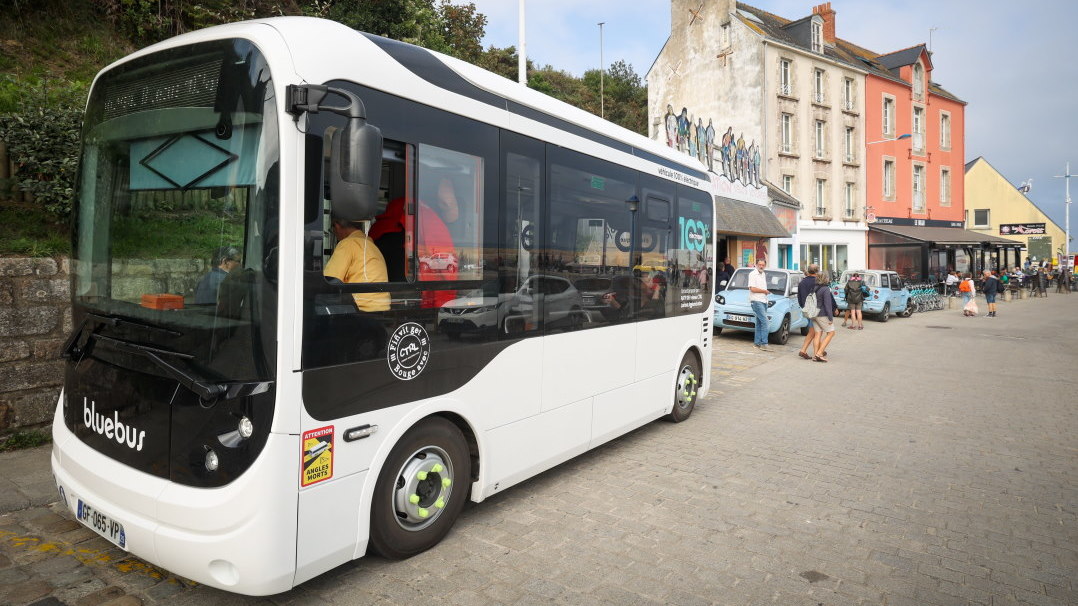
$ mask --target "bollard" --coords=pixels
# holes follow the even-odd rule
[[[954,309],[958,306],[957,301],[958,298],[954,296],[948,296],[947,299],[947,309]]]

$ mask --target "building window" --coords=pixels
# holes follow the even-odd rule
[[[883,101],[882,127],[884,136],[893,136],[895,133],[895,99],[892,97],[885,97]]]
[[[848,262],[848,244],[814,244],[802,244],[800,254],[801,268],[806,268],[811,264],[817,264],[820,269],[829,273],[832,280],[837,280],[843,272],[849,269]]]
[[[816,179],[815,206],[815,216],[819,217],[823,217],[827,216],[826,191],[826,185],[827,181],[824,179]]]
[[[974,209],[974,228],[990,228],[990,213],[989,209]]]
[[[819,120],[815,121],[815,155],[817,158],[821,158],[825,157],[826,151],[826,122]]]
[[[883,195],[886,200],[893,200],[895,197],[896,171],[896,165],[894,159],[885,159],[883,173]]]
[[[950,114],[942,111],[940,119],[940,147],[944,150],[949,150],[951,147],[951,118]]]
[[[913,170],[913,193],[912,208],[913,212],[918,212],[923,213],[925,210],[925,167],[922,165],[914,165]]]
[[[844,149],[845,161],[847,163],[855,163],[854,146],[854,127],[845,127]]]
[[[779,92],[781,95],[790,96],[792,93],[791,68],[791,62],[787,59],[781,59],[780,64],[780,88]]]
[[[793,191],[794,175],[782,175],[782,189],[787,193],[793,195]]]
[[[792,135],[793,131],[792,124],[793,117],[792,114],[784,113],[783,112],[781,121],[782,127],[782,149],[783,153],[792,153]]]
[[[813,98],[815,102],[821,104],[825,102],[824,85],[824,71],[820,69],[814,69],[814,96]]]
[[[925,148],[925,132],[924,107],[913,107],[913,120],[912,147],[914,151],[923,152]]]
[[[854,81],[850,78],[845,78],[843,92],[843,109],[851,112],[854,108]]]
[[[811,26],[811,41],[812,51],[816,53],[823,53],[823,38],[822,23],[819,21],[813,20]]]
[[[722,24],[721,35],[721,41],[723,46],[729,46],[731,42],[730,33],[730,23]]]
[[[941,206],[951,206],[951,172],[949,168],[945,167],[941,167],[940,182],[940,191],[939,196]]]
[[[844,201],[844,217],[847,219],[853,219],[855,216],[855,183],[845,182]]]
[[[914,99],[918,101],[924,101],[924,68],[919,62],[913,65],[913,75]]]

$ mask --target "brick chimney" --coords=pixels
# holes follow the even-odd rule
[[[813,7],[813,14],[820,16],[824,20],[823,31],[824,41],[834,46],[836,39],[836,32],[835,17],[836,13],[831,7],[831,3],[827,2]]]

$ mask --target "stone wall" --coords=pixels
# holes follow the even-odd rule
[[[51,422],[63,378],[63,362],[59,357],[60,349],[72,330],[70,295],[70,261],[66,258],[0,258],[0,437],[20,428],[39,426]],[[120,298],[137,301],[143,293],[174,293],[192,296],[199,279],[208,269],[208,262],[197,259],[162,259],[153,261],[133,260],[117,261],[113,269],[113,292]]]
[[[62,258],[0,258],[0,436],[15,429],[42,425],[51,422],[63,378],[63,363],[59,358],[59,351],[71,329],[69,277],[69,260]]]

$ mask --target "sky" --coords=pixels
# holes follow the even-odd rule
[[[1063,228],[1064,224],[1064,181],[1065,164],[1070,160],[1072,173],[1078,173],[1078,4],[1071,0],[908,0],[901,2],[880,0],[830,0],[836,13],[837,36],[881,54],[929,42],[930,30],[934,81],[966,102],[966,162],[982,156],[1014,185],[1033,179],[1029,198]],[[599,21],[603,25],[603,60],[608,65],[624,58],[643,79],[669,35],[671,0],[526,0],[526,53],[533,62],[579,75],[600,65]],[[488,18],[484,46],[518,46],[518,0],[455,0],[472,2]],[[807,16],[821,0],[754,0],[747,3],[791,20]],[[1071,252],[1078,250],[1078,210],[1073,209]],[[1078,200],[1078,179],[1071,179],[1071,200]]]

